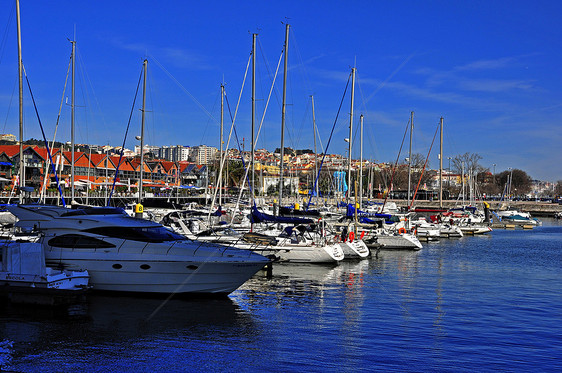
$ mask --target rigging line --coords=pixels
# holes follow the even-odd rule
[[[53,139],[51,143],[51,148],[52,150],[56,139],[57,132],[61,114],[63,104],[69,75],[71,66],[71,56],[70,58],[68,66],[62,95],[58,113],[55,125],[55,129]],[[41,189],[40,197],[40,201],[43,201],[44,195],[46,189],[47,181],[46,176]],[[48,159],[45,166],[45,176],[48,175],[48,170],[50,166],[50,159]]]
[[[419,179],[413,196],[410,204],[409,209],[410,210],[414,202],[417,192],[423,176],[425,169],[427,165],[436,136],[439,130],[440,126],[438,125],[433,138],[429,151],[426,158],[425,163],[423,168]]]
[[[316,175],[315,182],[312,189],[310,193],[312,194],[312,191],[316,190],[317,185],[322,168],[326,155],[329,146],[332,138],[343,103],[349,84],[352,74],[350,73],[348,77],[348,80],[345,87],[336,116],[328,141],[326,148],[326,151],[323,156],[318,170],[318,174]],[[313,195],[310,195],[306,208],[308,210],[313,197]]]
[[[23,70],[32,101],[34,106],[35,112],[39,123],[43,138],[47,151],[51,164],[53,173],[54,173],[57,185],[61,198],[64,207],[66,207],[64,196],[62,192],[60,184],[52,159],[51,151],[47,141],[43,127],[40,118],[34,97],[33,93],[31,89],[30,83],[26,73],[25,68],[22,63]]]
[[[215,118],[213,116],[187,89],[161,64],[154,56],[149,54],[150,58],[155,61],[158,66],[167,74],[169,78],[179,86],[196,104],[201,110],[218,124],[219,123],[221,123]]]
[[[149,142],[153,144],[155,143],[155,137],[154,133],[155,131],[154,127],[156,114],[160,113],[155,110],[154,97],[160,97],[159,94],[154,93],[157,88],[153,88],[153,83],[156,79],[147,79],[148,90],[149,94],[150,106],[151,110],[146,112],[151,112],[153,114],[144,119],[150,122],[147,130],[145,127],[147,133]],[[147,64],[147,70],[149,67]]]
[[[89,134],[88,127],[88,112],[87,108],[92,107],[91,102],[88,90],[86,88],[86,80],[84,74],[84,70],[83,61],[80,55],[77,54],[77,58],[79,69],[80,75],[79,73],[79,78],[81,83],[82,89],[81,91],[84,104],[84,108],[85,110],[83,118],[84,124],[86,131],[85,130],[86,135],[83,137],[82,133],[80,133],[80,138],[86,138],[86,143],[90,144],[89,143],[88,132]],[[80,131],[81,127],[78,127],[79,132]]]
[[[367,106],[365,101],[364,94],[362,89],[361,82],[359,78],[359,75],[356,71],[356,78],[359,91],[362,101],[363,110],[366,118],[367,117],[369,116],[369,111],[367,110]],[[370,126],[367,126],[367,130],[369,131],[370,136],[368,139],[369,143],[370,141],[371,149],[375,149],[375,153],[377,153],[376,148],[377,148]]]
[[[264,60],[264,64],[271,80],[273,81],[273,77],[270,70],[268,62],[266,59],[264,54],[263,53],[263,48],[261,44],[261,42],[259,38],[257,38],[260,52],[261,52],[263,60]],[[275,90],[275,97],[277,101],[279,108],[281,108],[281,104],[277,90]],[[282,48],[281,55],[285,54],[284,53],[284,48]]]
[[[257,140],[261,131],[262,126],[264,122],[265,116],[270,100],[272,92],[274,89],[276,78],[277,77],[283,55],[283,53],[281,53],[278,63],[277,67],[268,96],[264,110],[262,116],[259,127],[257,133],[255,142],[256,141],[257,143]]]
[[[241,148],[239,138],[237,133],[236,126],[234,126],[234,133],[239,152],[240,156],[241,154],[241,159],[243,167],[246,172],[246,178],[247,176],[247,169],[243,154],[243,152]],[[225,94],[225,98],[230,117],[231,117],[231,121],[233,121],[233,119],[228,99],[226,93]],[[248,185],[250,185],[249,180],[248,178]]]
[[[6,133],[6,129],[7,123],[9,117],[10,109],[12,105],[13,100],[16,87],[18,84],[18,78],[14,79],[14,83],[12,92],[9,103],[3,128],[3,133]]]
[[[310,101],[306,99],[307,103],[303,117],[301,121],[301,125],[299,127],[299,131],[297,135],[298,140],[299,139],[302,139],[302,132],[304,129],[304,125],[306,121],[307,123],[307,119],[306,117],[308,116],[310,107]]]
[[[369,101],[394,77],[406,64],[416,55],[417,51],[407,57],[383,82],[382,81],[379,85],[367,98],[365,101],[366,103]]]
[[[409,127],[410,123],[410,119],[409,117],[406,127],[400,148],[397,157],[394,167],[393,167],[390,181],[389,185],[389,189],[386,195],[380,211],[382,212],[384,208],[389,195],[392,189],[394,176],[397,168],[400,157],[400,156],[405,139],[408,132]]]
[[[111,197],[112,197],[114,190],[119,169],[122,161],[124,150],[125,144],[127,137],[132,117],[134,112],[134,108],[144,70],[143,67],[140,74],[139,79],[135,93],[128,122],[126,129],[125,135],[123,140],[123,144],[120,153],[119,160],[117,166],[115,170],[115,174],[112,185],[111,191],[108,198],[106,206],[110,206]],[[144,164],[140,164],[141,169]],[[141,192],[139,189],[139,196]],[[139,183],[139,187],[142,185]],[[107,154],[106,157],[107,160]]]
[[[234,220],[235,214],[238,211],[239,203],[242,197],[242,194],[247,180],[250,191],[253,196],[253,192],[248,175],[250,168],[246,166],[244,158],[244,154],[240,147],[240,143],[235,126],[234,128],[233,126],[235,135],[244,171],[244,175],[242,179],[242,183],[237,201],[235,205],[230,223],[232,224],[233,220]],[[232,121],[232,115],[230,109],[230,104],[225,93],[225,98],[227,103],[227,107]]]
[[[204,144],[204,140],[209,126],[209,122],[212,120],[209,117],[205,126],[204,131],[201,137],[200,144]],[[214,112],[220,97],[220,92],[219,94],[215,96],[215,100],[212,107],[211,112]]]
[[[229,146],[233,131],[235,122],[240,104],[248,72],[250,64],[252,60],[252,54],[250,53],[245,71],[243,80],[238,99],[237,105],[235,111],[234,117],[232,118],[232,122],[226,146],[226,150],[224,154],[221,158],[219,174],[219,179],[222,179],[222,174],[224,167],[225,160],[227,159]],[[215,201],[217,196],[218,188],[215,188],[215,192],[212,199],[211,204],[211,208],[209,209],[208,220],[210,220],[211,211],[214,207]]]
[[[308,75],[307,73],[306,75],[305,63],[303,59],[297,42],[295,30],[293,28],[290,34],[290,37],[292,41],[291,45],[294,46],[290,49],[294,50],[297,57],[297,59],[300,63],[298,64],[303,67],[301,71],[301,73],[303,76],[303,80],[305,81],[306,89],[310,92],[312,92],[312,88],[310,83],[310,79]]]
[[[94,92],[92,81],[85,66],[84,59],[81,55],[79,48],[76,48],[76,51],[81,62],[82,67],[86,77],[87,83],[88,81],[88,86],[91,87],[94,98],[98,112],[101,117],[101,120],[103,124],[105,129],[107,129],[107,124],[97,96],[95,90]],[[93,104],[89,106],[93,107]]]
[[[14,1],[11,9],[9,15],[10,13],[2,39],[0,43],[0,64],[2,63],[3,55],[4,53],[9,31],[11,29],[11,25],[16,12],[15,11],[16,1]]]
[[[261,131],[262,127],[270,100],[273,89],[274,89],[276,77],[277,77],[283,55],[281,52],[275,74],[273,77],[273,79],[268,97],[262,116],[258,129],[255,140],[256,143],[259,138],[259,135]],[[249,179],[248,184],[250,188],[251,194],[253,197],[254,193],[254,185],[250,186]],[[246,179],[244,179],[242,187],[240,191],[240,199],[243,190]],[[246,178],[249,171],[249,167],[246,171]],[[238,207],[238,202],[237,205],[234,211],[236,211]]]

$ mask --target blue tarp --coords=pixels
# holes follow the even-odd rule
[[[263,213],[258,210],[256,206],[253,206],[251,215],[250,219],[252,223],[271,222],[285,223],[290,224],[309,224],[315,222],[311,219],[291,217],[275,216],[269,214]]]
[[[357,212],[357,216],[360,218],[377,218],[384,219],[386,223],[390,224],[396,222],[392,220],[393,216],[391,214],[371,213],[365,212],[358,209]],[[350,203],[347,207],[347,217],[354,217],[355,215],[355,207],[351,204]]]

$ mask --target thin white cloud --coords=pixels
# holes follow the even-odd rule
[[[460,66],[457,66],[452,70],[459,71],[487,70],[503,68],[509,65],[518,59],[515,57],[504,57],[502,58],[486,60],[480,60],[468,63]]]
[[[463,90],[471,91],[488,92],[502,92],[514,90],[528,90],[533,88],[532,82],[528,80],[517,81],[519,80],[490,80],[480,79],[468,80],[464,79],[459,81],[459,88]]]
[[[117,39],[113,39],[112,42],[116,47],[126,50],[140,53],[144,55],[153,54],[151,55],[159,56],[161,60],[165,60],[176,66],[183,67],[187,67],[191,69],[204,70],[208,70],[213,68],[209,61],[209,59],[198,53],[183,48],[165,47],[158,47],[141,43],[127,43]]]

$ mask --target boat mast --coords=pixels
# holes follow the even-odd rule
[[[71,204],[75,203],[74,199],[75,193],[75,179],[74,181],[75,173],[75,116],[75,53],[76,41],[70,41],[72,45],[71,62],[72,60],[72,75],[71,98]]]
[[[360,166],[359,187],[359,204],[360,208],[362,206],[363,186],[363,121],[364,117],[362,113],[360,116]]]
[[[287,78],[288,54],[289,31],[290,25],[286,23],[286,29],[284,51],[284,70],[283,85],[282,108],[281,131],[280,166],[280,172],[279,201],[279,206],[282,206],[283,191],[284,183],[283,176],[284,178],[284,141],[285,123],[286,101],[286,86]]]
[[[410,138],[409,147],[408,168],[408,197],[407,195],[408,206],[410,206],[410,201],[411,195],[410,197],[411,189],[411,171],[412,151],[412,140],[414,124],[413,123],[414,113],[412,110],[411,114],[410,125]]]
[[[140,174],[138,196],[138,201],[139,205],[142,201],[143,181],[144,156],[144,138],[145,116],[146,93],[147,71],[147,60],[145,59],[143,63],[144,76],[143,79],[143,100],[141,112],[141,127],[140,150]]]
[[[439,200],[440,208],[444,207],[443,206],[443,202],[442,198],[443,194],[442,183],[443,159],[443,117],[441,117],[440,120],[440,147],[439,160],[440,164],[439,169]]]
[[[250,162],[251,166],[251,205],[253,205],[254,199],[255,171],[254,158],[255,146],[254,142],[255,138],[255,105],[256,97],[255,99],[256,85],[256,40],[258,34],[254,33],[252,43],[252,95],[251,99],[252,103],[251,108],[251,158]]]
[[[20,13],[19,0],[16,0],[17,25],[18,59],[19,85],[19,138],[20,142],[19,151],[19,184],[20,188],[25,186],[25,166],[23,154],[23,110],[23,67],[22,56],[21,33]],[[23,203],[23,193],[20,189],[20,194],[19,199],[20,203]]]
[[[315,177],[319,179],[318,171],[317,156],[316,135],[315,111],[314,108],[314,99],[312,94],[311,96],[312,110],[313,128],[314,150],[314,157],[315,173]],[[315,187],[316,197],[319,198],[319,189],[318,182],[315,180],[311,181],[315,184]]]
[[[224,115],[224,96],[225,88],[223,83],[221,83],[221,100],[220,133],[220,140],[219,138],[220,144],[220,160],[219,165],[223,164],[222,163],[223,153],[223,137]],[[222,205],[222,177],[218,180],[219,194],[219,206]],[[221,172],[219,169],[219,176]]]
[[[346,203],[348,204],[350,203],[351,183],[351,162],[352,158],[351,154],[352,150],[353,132],[353,116],[354,112],[353,110],[354,104],[354,100],[355,78],[356,68],[352,68],[352,81],[351,98],[350,119],[349,132],[348,155],[348,176],[347,174],[348,183],[347,198]]]

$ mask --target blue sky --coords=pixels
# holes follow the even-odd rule
[[[468,152],[480,153],[483,165],[499,172],[511,167],[523,169],[534,178],[553,181],[562,179],[562,138],[559,122],[562,113],[561,54],[560,50],[562,3],[551,1],[474,1],[468,2],[434,1],[214,1],[202,2],[180,1],[95,1],[91,2],[22,0],[21,8],[23,59],[48,137],[52,138],[66,73],[75,28],[77,44],[77,142],[121,145],[144,57],[149,60],[146,142],[151,145],[218,145],[220,84],[224,80],[231,108],[236,106],[251,49],[252,33],[258,33],[257,70],[257,122],[261,120],[271,81],[283,47],[286,21],[290,26],[286,147],[313,148],[310,96],[314,94],[316,121],[324,145],[327,141],[352,66],[356,66],[355,125],[363,113],[365,126],[364,157],[381,162],[395,160],[411,111],[416,112],[413,151],[426,155],[441,115],[445,123],[444,158]],[[0,0],[0,116],[2,133],[18,133],[17,98],[17,54],[14,0]],[[282,72],[281,68],[257,146],[273,150],[280,142]],[[346,96],[329,152],[345,154],[351,100]],[[236,121],[240,137],[250,138],[250,78],[248,74]],[[28,92],[25,96],[25,137],[41,138]],[[57,140],[70,140],[70,106],[64,105]],[[140,130],[139,100],[135,106],[127,147],[133,147]],[[429,165],[437,167],[438,143],[434,145]],[[354,157],[358,157],[359,143],[355,142]]]

